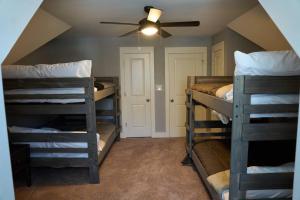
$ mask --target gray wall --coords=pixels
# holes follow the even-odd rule
[[[224,60],[225,66],[225,74],[228,75],[233,75],[235,66],[234,55],[234,51],[238,50],[247,53],[259,51],[263,51],[264,49],[232,30],[228,28],[225,29],[212,37],[212,45],[222,41],[224,41],[225,45],[225,56]]]
[[[161,84],[165,87],[165,62],[164,53],[165,47],[181,47],[204,46],[208,47],[208,75],[210,72],[211,60],[211,37],[201,37],[203,38],[195,37],[196,38],[173,37],[166,39],[161,39],[157,38],[153,39],[137,38],[130,37],[128,38],[81,38],[65,39],[61,38],[55,39],[19,61],[18,64],[27,64],[50,63],[67,62],[85,59],[89,59],[93,60],[93,76],[119,76],[120,72],[119,70],[120,66],[119,47],[154,46],[155,50],[154,56],[155,58],[154,65],[155,63],[155,84]],[[156,109],[156,132],[163,132],[166,130],[165,125],[165,91],[156,92],[155,96],[156,106],[155,111]]]

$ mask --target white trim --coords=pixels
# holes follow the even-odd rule
[[[154,134],[152,134],[152,138],[167,138],[170,136],[166,133],[168,132],[154,132]]]
[[[225,43],[226,42],[223,41],[219,42],[213,45],[211,51],[212,51],[211,54],[211,67],[212,65],[211,72],[211,73],[214,77],[214,63],[215,65],[214,60],[214,52],[219,49],[222,50],[223,54],[222,56],[223,62],[223,72],[222,76],[226,76],[224,75],[227,74],[225,67]]]
[[[203,65],[206,66],[205,70],[205,74],[207,75],[207,47],[166,47],[165,50],[165,100],[166,120],[166,136],[170,137],[171,136],[169,130],[170,132],[170,119],[169,112],[170,114],[169,101],[170,97],[169,90],[169,71],[168,54],[175,53],[203,53],[205,58],[203,61]]]
[[[152,137],[156,137],[155,128],[155,89],[154,68],[154,47],[120,47],[120,67],[121,95],[121,105],[122,109],[124,106],[124,102],[122,101],[124,94],[123,88],[124,84],[124,54],[136,54],[140,53],[145,54],[150,54],[150,78],[151,86],[150,90],[151,96],[151,102],[150,100],[151,106],[150,104],[151,110],[151,123]],[[125,113],[121,111],[121,119],[122,127],[125,127],[125,124],[123,124],[123,118],[125,118]],[[121,130],[121,138],[126,138],[126,135]]]

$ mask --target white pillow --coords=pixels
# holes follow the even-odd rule
[[[65,63],[51,64],[52,65],[44,64],[39,64],[35,66],[27,65],[6,65],[2,66],[2,72],[3,78],[9,79],[16,78],[51,78],[74,77],[90,77],[91,75],[92,61],[90,60],[84,60],[82,61]]]
[[[262,75],[279,76],[283,76],[300,75],[300,59],[294,51],[276,51],[256,52],[248,54],[239,51],[235,51],[234,55],[235,59],[236,66],[235,71],[235,75]]]
[[[208,181],[211,185],[213,187],[223,200],[228,200],[229,198],[229,188],[230,176],[230,172],[229,170],[225,170],[212,175],[207,178]],[[292,195],[292,190],[290,189],[278,189],[274,190],[251,190],[247,191],[247,198],[250,199],[273,198],[290,198]],[[268,173],[281,173],[294,172],[294,163],[290,162],[292,163],[288,163],[278,166],[252,166],[247,168],[247,173],[251,174]]]

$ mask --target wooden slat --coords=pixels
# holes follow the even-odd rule
[[[32,167],[56,167],[54,168],[61,167],[88,167],[89,161],[88,163],[89,159],[87,158],[31,158],[31,163],[30,163]]]
[[[229,83],[227,84],[233,83],[233,77],[231,76],[195,76],[194,79],[194,84],[209,83],[225,83],[223,84]]]
[[[96,110],[96,115],[99,116],[114,116],[114,114],[115,114],[113,110]]]
[[[110,82],[118,84],[118,77],[94,77],[95,82]]]
[[[240,179],[240,190],[244,191],[247,190],[255,190],[276,189],[289,189],[293,188],[293,181],[294,173],[266,173],[262,174],[241,174]]]
[[[217,97],[200,92],[193,90],[192,92],[193,100],[202,105],[209,108],[214,110],[227,116],[231,118],[232,118],[233,107],[231,102],[226,101]]]
[[[33,153],[88,153],[88,149],[86,148],[30,148],[30,152]]]
[[[224,124],[220,121],[194,121],[194,127],[197,128],[227,128],[231,126],[231,124]]]
[[[248,94],[298,94],[299,92],[300,80],[300,76],[272,76],[274,77],[268,76],[245,76],[245,93]]]
[[[90,81],[94,81],[93,80],[92,76],[91,78],[52,78],[32,79],[4,79],[3,82],[4,88],[5,90],[18,89],[24,89],[43,88],[74,88],[78,87],[78,88],[82,87],[86,87],[88,86]]]
[[[85,104],[6,104],[6,110],[7,114],[20,114],[37,115],[41,115],[60,114],[85,114],[86,112],[86,108]]]
[[[243,132],[242,139],[245,141],[250,141],[271,140],[287,140],[296,139],[297,125],[296,123],[269,123],[249,124],[245,123],[244,125],[243,123]]]
[[[222,137],[227,136],[225,137],[230,137],[231,133],[229,132],[202,132],[200,133],[194,133],[194,137]]]
[[[97,101],[98,101],[113,94],[114,94],[114,89],[115,88],[112,87],[108,88],[94,92],[94,100]]]
[[[50,133],[10,133],[9,136],[11,141],[14,142],[86,142],[87,140],[88,134],[70,133],[54,133],[56,134]]]
[[[188,102],[185,102],[186,108],[189,109],[190,109],[190,106]]]
[[[24,100],[25,99],[82,99],[86,98],[86,95],[82,94],[17,94],[15,95],[5,95],[5,100],[9,100],[20,99]]]
[[[244,105],[244,113],[249,114],[253,114],[270,113],[297,113],[298,111],[298,104],[269,104],[267,105]]]

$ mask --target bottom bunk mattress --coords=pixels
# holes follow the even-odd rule
[[[205,170],[208,176],[226,170],[230,168],[230,141],[214,140],[205,140],[196,144],[193,148],[193,150],[199,159]]]
[[[84,142],[23,142],[19,142],[15,144],[29,144],[31,148],[88,148],[88,143]],[[84,134],[88,133],[85,131],[63,131],[58,129],[46,127],[38,128],[33,128],[14,126],[8,127],[9,133],[34,133],[39,134],[46,133],[50,134],[69,133]],[[111,123],[98,123],[97,144],[97,150],[98,156],[106,144],[107,139],[111,134],[114,130],[115,126]],[[88,158],[88,153],[31,153],[30,156],[36,158],[42,157],[45,158]]]
[[[220,199],[225,200],[229,200],[229,190],[230,174],[230,170],[225,170],[212,175],[207,178],[207,180],[209,183],[219,195]],[[249,199],[255,199],[284,198],[291,198],[292,196],[292,190],[290,189],[275,189],[273,190],[250,190],[246,192],[246,198]],[[252,166],[247,168],[247,173],[249,174],[272,173],[283,173],[294,172],[294,163],[288,163],[278,166]]]

